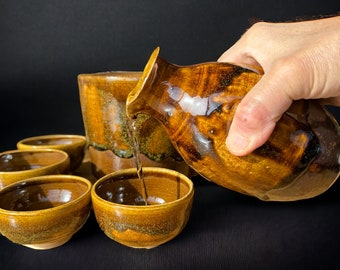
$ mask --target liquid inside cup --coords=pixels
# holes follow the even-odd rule
[[[7,167],[1,168],[0,171],[8,172],[15,171],[20,171],[31,170],[40,168],[44,167],[44,165],[34,164],[13,164],[10,168],[9,166]]]
[[[56,207],[67,203],[79,197],[86,192],[88,186],[82,183],[68,182],[55,183],[51,182],[44,183],[43,180],[40,182],[25,182],[19,185],[17,185],[5,189],[0,192],[0,208],[11,211],[30,211],[41,210]]]
[[[121,177],[117,179],[112,178],[105,181],[96,187],[96,192],[98,196],[107,201],[119,204],[130,205],[138,205],[145,206],[142,194],[142,188],[140,179],[136,176],[135,178],[129,178],[125,179]],[[186,184],[174,179],[162,178],[158,176],[149,175],[145,175],[144,179],[148,196],[147,201],[148,205],[162,204],[177,200],[185,195],[189,192],[189,188]]]
[[[36,169],[47,166],[60,161],[64,157],[62,153],[50,152],[43,151],[41,152],[20,152],[8,154],[4,154],[0,156],[0,171],[5,172],[19,171]]]
[[[70,145],[75,142],[76,143],[82,142],[81,141],[80,139],[72,138],[74,139],[62,138],[48,138],[46,139],[41,139],[33,140],[25,142],[25,144],[30,145],[38,145],[36,146],[42,145],[40,146],[49,145]]]

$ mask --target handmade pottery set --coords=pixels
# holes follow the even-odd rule
[[[194,188],[190,177],[197,173],[208,180],[226,188],[267,201],[293,201],[311,198],[323,193],[335,182],[339,175],[340,131],[339,125],[329,112],[316,101],[296,101],[278,122],[276,128],[268,141],[248,156],[238,157],[231,154],[226,147],[225,140],[237,105],[246,94],[262,77],[261,69],[214,62],[185,66],[170,64],[159,56],[159,48],[155,48],[143,72],[106,72],[90,74],[79,74],[78,79],[80,101],[86,136],[70,137],[61,139],[59,135],[34,137],[17,142],[18,150],[8,151],[0,154],[0,233],[15,243],[37,249],[46,249],[59,246],[67,242],[86,221],[92,208],[100,227],[107,236],[121,244],[136,248],[152,248],[171,240],[180,233],[188,222],[193,201]],[[75,171],[81,164],[84,157],[85,144],[95,181],[76,175]],[[142,182],[136,168],[130,126],[132,120],[135,125],[135,132],[144,178]],[[141,194],[147,190],[147,201]]]

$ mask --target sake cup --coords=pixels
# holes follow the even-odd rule
[[[189,178],[182,174],[176,171],[168,169],[156,167],[147,167],[143,169],[145,188],[147,196],[143,196],[143,187],[141,180],[138,178],[136,169],[132,168],[122,170],[108,174],[97,181],[93,186],[91,194],[94,212],[97,220],[100,227],[107,236],[118,243],[134,248],[154,248],[173,239],[181,232],[188,222],[192,206],[194,191],[193,184]],[[144,198],[147,198],[147,205]]]
[[[41,250],[54,248],[65,244],[83,225],[86,221],[90,213],[91,207],[91,182],[84,178],[72,175],[49,175],[36,177],[20,181],[5,187],[0,192],[0,233],[14,243],[19,244],[34,249],[39,249]]]
[[[52,134],[50,135],[44,135],[31,137],[20,140],[17,144],[17,148],[21,150],[42,149],[53,149],[60,150],[65,152],[69,155],[70,161],[70,170],[73,171],[78,168],[81,164],[83,160],[85,152],[86,141],[86,137],[81,135],[63,134]]]
[[[67,153],[63,151],[50,149],[32,149],[30,150],[11,150],[0,153],[0,189],[1,189],[8,185],[21,180],[34,177],[43,175],[56,174],[64,174],[69,172],[69,167],[70,161]]]

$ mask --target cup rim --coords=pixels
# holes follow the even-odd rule
[[[73,145],[74,146],[81,145],[85,143],[86,143],[86,136],[82,135],[70,134],[47,134],[45,135],[41,135],[29,137],[19,140],[16,145],[19,150],[24,147],[24,148],[29,149],[27,148],[34,149],[40,149],[49,148],[51,149],[60,148],[64,146],[69,146]],[[46,144],[41,145],[31,144],[28,142],[38,140],[55,139],[59,139],[57,138],[66,139],[79,139],[76,141],[72,141],[72,143],[70,144],[50,144],[46,145]],[[21,149],[24,150],[26,149]]]
[[[30,216],[34,215],[48,213],[46,212],[52,213],[60,211],[66,208],[72,207],[72,205],[76,204],[81,201],[89,195],[91,194],[92,183],[87,179],[83,177],[75,175],[70,175],[59,174],[55,175],[44,175],[30,178],[18,181],[13,183],[6,186],[0,190],[0,197],[2,193],[9,191],[9,189],[18,188],[27,184],[37,182],[37,183],[41,182],[45,183],[58,182],[68,182],[71,180],[78,182],[84,183],[87,187],[86,191],[78,197],[70,201],[60,205],[49,208],[44,209],[23,211],[13,210],[8,210],[0,207],[0,213],[2,213],[14,216]]]
[[[109,205],[119,208],[130,209],[132,210],[137,209],[141,209],[145,210],[148,209],[152,210],[160,208],[169,207],[172,205],[177,204],[181,202],[194,195],[194,185],[191,179],[185,175],[181,173],[171,169],[159,167],[143,167],[143,174],[148,173],[153,171],[162,172],[166,175],[168,174],[179,177],[188,185],[189,189],[187,193],[181,197],[175,200],[161,204],[143,205],[134,205],[122,204],[108,201],[99,196],[96,191],[96,188],[101,184],[112,177],[121,175],[126,174],[137,173],[136,168],[132,168],[122,169],[108,174],[102,177],[94,183],[92,187],[91,192],[92,203],[94,203],[94,200],[102,204]]]
[[[33,149],[19,150],[21,149],[11,150],[5,151],[0,153],[0,157],[4,155],[10,154],[25,153],[44,153],[42,152],[49,153],[58,153],[60,154],[64,157],[54,163],[48,164],[41,167],[24,170],[8,171],[1,171],[0,169],[0,175],[12,175],[19,174],[31,171],[36,171],[43,170],[57,166],[59,166],[63,164],[69,160],[69,155],[64,151],[56,149],[51,149],[44,148],[40,149]]]

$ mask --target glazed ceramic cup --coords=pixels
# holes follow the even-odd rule
[[[69,155],[70,161],[70,170],[73,171],[79,167],[83,161],[86,142],[86,137],[80,135],[58,134],[51,135],[45,135],[32,137],[21,140],[17,143],[17,148],[21,150],[42,149],[53,149],[65,151]]]
[[[41,149],[39,150],[13,150],[7,151],[0,153],[0,189],[4,187],[17,181],[23,180],[25,179],[43,175],[69,173],[69,165],[70,163],[68,155],[64,151],[49,149]]]
[[[135,169],[126,169],[112,173],[98,180],[93,186],[91,194],[94,212],[99,225],[106,235],[115,241],[127,246],[135,248],[153,248],[169,241],[174,238],[183,230],[189,219],[193,200],[194,191],[192,181],[182,174],[175,171],[163,168],[152,168],[148,167],[143,169],[148,201],[148,205],[145,205],[142,194],[142,186]]]
[[[17,182],[4,188],[0,192],[0,230],[1,234],[13,242],[34,249],[49,249],[57,247],[64,244],[71,238],[73,234],[79,230],[86,221],[89,215],[91,208],[91,183],[86,179],[81,177],[70,175],[51,175],[47,176],[41,176]]]
[[[80,100],[84,125],[89,147],[89,156],[93,166],[93,174],[98,178],[115,171],[122,169],[135,167],[129,134],[126,115],[126,109],[125,105],[128,94],[135,86],[139,80],[142,72],[132,72],[118,71],[116,72],[106,72],[90,74],[82,74],[78,75],[78,80]],[[136,132],[140,147],[142,165],[146,167],[164,167],[176,170],[187,175],[193,172],[189,167],[182,159],[172,145],[165,130],[158,121],[147,115],[140,114],[136,120]]]

